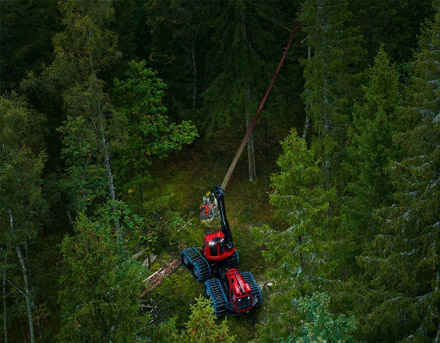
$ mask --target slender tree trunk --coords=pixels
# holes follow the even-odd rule
[[[305,142],[306,140],[309,128],[310,122],[309,110],[309,106],[310,105],[306,104],[306,116],[305,121],[302,138]],[[311,57],[311,47],[309,44],[308,49],[308,55],[307,57],[309,61]]]
[[[102,109],[101,103],[102,102],[98,101],[97,105],[98,115],[99,133],[101,137],[102,149],[105,167],[107,171],[107,177],[110,196],[114,207],[116,199],[114,181],[107,145],[107,142],[105,134],[104,121],[104,115]],[[92,82],[99,88],[98,82],[95,69],[94,70],[93,56],[89,54],[89,59],[90,63],[92,78]],[[115,218],[115,222],[116,230],[118,237],[119,244],[120,244],[123,251],[123,241],[122,232],[118,218]],[[114,212],[116,212],[116,208],[114,208]],[[89,40],[90,38],[90,32],[89,34]]]
[[[193,80],[193,85],[192,106],[192,111],[194,114],[196,109],[197,89],[197,74],[196,53],[196,49],[195,45],[196,45],[195,33],[192,34],[191,49],[192,68]]]
[[[327,55],[324,50],[323,57],[324,55],[323,64],[323,97],[323,101],[326,105],[330,103],[329,98],[328,90],[327,69],[329,63]],[[324,113],[322,113],[323,128],[323,132],[322,134],[323,138],[330,134],[331,120],[330,114],[328,108],[324,108]],[[331,163],[328,155],[325,156],[324,166],[325,182],[327,186],[329,186],[330,172],[330,165]],[[317,14],[321,21],[321,26],[324,27],[328,24],[324,21],[322,13]],[[327,43],[324,34],[322,37],[322,49],[326,49]],[[319,8],[322,12],[324,5],[323,0],[321,0]]]
[[[7,318],[7,314],[6,293],[6,283],[7,267],[6,269],[7,261],[7,256],[9,248],[9,246],[7,246],[5,254],[4,264],[3,279],[3,284],[2,282],[3,288],[2,292],[3,300],[3,315],[4,339],[4,343],[8,343],[8,335]]]
[[[104,161],[107,172],[108,185],[112,202],[114,207],[116,199],[115,192],[114,180],[112,172],[110,160],[107,147],[107,144],[104,127],[104,120],[102,111],[101,104],[98,104],[98,110],[100,131],[102,144],[102,150],[104,157]],[[122,232],[118,218],[115,218],[115,222],[116,230],[118,237],[119,244],[120,244],[123,251],[123,241]],[[114,212],[116,213],[116,208],[114,208]],[[93,76],[96,78],[96,75]]]
[[[253,135],[251,132],[247,146],[248,158],[249,180],[250,181],[252,182],[256,180],[256,172],[255,153]],[[246,129],[248,128],[251,123],[251,114],[249,110],[249,105],[247,105],[245,110],[246,124]],[[251,102],[250,101],[250,90],[251,89],[247,88],[247,96],[248,100],[247,103]]]
[[[69,210],[66,210],[67,217],[69,222],[73,229],[74,225],[74,222],[72,218],[71,214]]]
[[[16,249],[18,258],[20,263],[23,274],[24,283],[25,291],[25,299],[28,317],[29,326],[30,342],[35,343],[35,339],[34,328],[32,313],[32,307],[30,291],[29,284],[28,273],[22,252],[19,243],[18,243],[15,235],[14,222],[12,213],[10,209],[8,209],[10,220],[10,228],[12,236],[16,245]]]
[[[139,190],[140,200],[141,206],[144,202],[144,198],[142,184],[139,185]]]
[[[247,145],[248,161],[249,177],[249,181],[254,182],[256,179],[256,173],[255,152],[253,136],[253,132],[251,132]],[[251,94],[249,84],[245,83],[245,90],[246,94],[245,105],[245,111],[246,131],[251,123],[251,115],[250,111],[251,99]],[[245,13],[242,13],[241,19],[242,29],[241,28],[242,34],[242,41],[241,43],[243,47],[247,44],[247,31],[246,18]],[[248,77],[244,74],[244,78]]]

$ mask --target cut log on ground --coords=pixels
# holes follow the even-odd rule
[[[140,296],[140,298],[144,297],[144,296],[162,283],[164,279],[174,273],[182,264],[182,263],[179,258],[178,260],[173,261],[166,265],[162,267],[147,278],[144,281],[146,285],[146,289],[144,290]]]

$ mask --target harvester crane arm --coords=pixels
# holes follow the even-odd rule
[[[227,220],[225,207],[224,196],[224,191],[221,187],[220,185],[216,185],[212,190],[212,192],[217,202],[217,205],[219,209],[221,223],[221,227],[222,231],[225,236],[225,240],[226,248],[230,250],[233,246],[232,236],[228,221]]]

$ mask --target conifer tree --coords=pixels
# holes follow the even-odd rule
[[[57,9],[57,0],[31,0],[27,1],[13,0],[9,0],[0,2],[1,38],[2,45],[0,67],[2,76],[0,80],[0,93],[2,94],[8,90],[17,89],[19,84],[28,71],[33,71],[37,73],[41,71],[43,63],[49,63],[53,57],[51,46],[52,39],[55,33],[59,30],[60,22],[60,18]]]
[[[354,318],[341,315],[334,319],[329,310],[330,296],[326,293],[313,293],[311,296],[303,297],[296,301],[301,320],[299,319],[297,331],[290,336],[290,341],[298,343],[315,342],[322,342],[353,343],[358,342],[354,339],[353,334],[356,328],[356,322]]]
[[[206,28],[209,21],[204,10],[206,5],[202,2],[191,0],[166,0],[160,1],[148,0],[145,5],[147,13],[147,22],[150,28],[151,42],[148,47],[149,53],[149,61],[154,69],[158,70],[161,76],[167,84],[169,90],[166,100],[172,118],[195,118],[195,112],[198,104],[201,85],[200,75],[203,71],[204,64],[205,46],[210,45],[209,32]]]
[[[311,48],[311,58],[304,62],[305,89],[303,94],[314,136],[312,141],[317,152],[324,162],[325,182],[331,185],[330,174],[335,181],[342,158],[341,154],[346,135],[346,127],[349,121],[349,115],[353,100],[358,97],[357,90],[359,71],[359,65],[363,52],[360,46],[361,37],[356,27],[352,25],[351,20],[352,15],[348,9],[348,1],[344,0],[329,1],[319,0],[308,0],[304,2],[303,23],[307,38],[307,43]]]
[[[400,101],[398,75],[394,66],[390,62],[384,51],[381,47],[375,59],[375,64],[369,69],[369,81],[364,90],[364,104],[354,106],[353,123],[349,128],[348,137],[350,142],[347,148],[347,161],[345,167],[352,181],[347,183],[346,192],[350,195],[345,198],[344,211],[345,216],[344,227],[347,232],[346,238],[352,237],[356,240],[355,249],[359,252],[362,248],[361,242],[369,241],[374,230],[374,221],[371,213],[379,207],[390,204],[392,189],[390,178],[387,169],[390,160],[396,157],[398,148],[392,144],[392,137],[399,129],[398,116]]]
[[[260,330],[260,340],[266,342],[277,342],[281,339],[288,339],[291,333],[298,314],[294,309],[293,300],[304,294],[309,294],[319,287],[331,285],[335,265],[331,263],[332,238],[335,233],[335,224],[332,218],[327,217],[329,207],[335,198],[335,189],[324,190],[320,184],[320,167],[312,150],[307,149],[305,141],[298,137],[294,129],[282,142],[283,151],[277,162],[281,172],[274,174],[271,178],[274,191],[270,198],[271,203],[275,208],[275,215],[288,227],[281,229],[270,229],[266,226],[261,230],[255,230],[257,240],[267,245],[267,251],[262,252],[267,262],[274,264],[268,275],[274,282],[274,295],[269,299],[271,314]]]
[[[191,306],[192,312],[186,325],[186,329],[180,334],[179,342],[184,343],[200,343],[198,342],[215,343],[219,342],[224,343],[235,343],[236,341],[234,336],[228,334],[227,320],[223,320],[221,324],[217,325],[214,319],[213,310],[211,302],[207,299],[199,298],[195,304]]]
[[[425,26],[413,66],[414,76],[403,113],[408,129],[394,136],[394,141],[402,150],[402,154],[391,161],[388,170],[395,190],[391,205],[382,208],[376,213],[380,225],[372,243],[358,261],[364,272],[363,276],[365,284],[364,295],[356,303],[357,309],[362,315],[362,330],[367,339],[382,342],[440,342],[440,332],[439,291],[440,287],[439,260],[440,243],[439,234],[440,212],[439,199],[440,159],[439,155],[440,139],[440,105],[438,99],[440,92],[440,71],[438,67],[440,60],[440,5],[434,1],[436,14],[433,22]]]

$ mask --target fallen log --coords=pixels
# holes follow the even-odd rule
[[[147,278],[144,281],[146,285],[146,289],[141,293],[140,298],[144,297],[144,296],[162,283],[164,279],[174,273],[182,264],[181,260],[177,259],[162,267]]]

